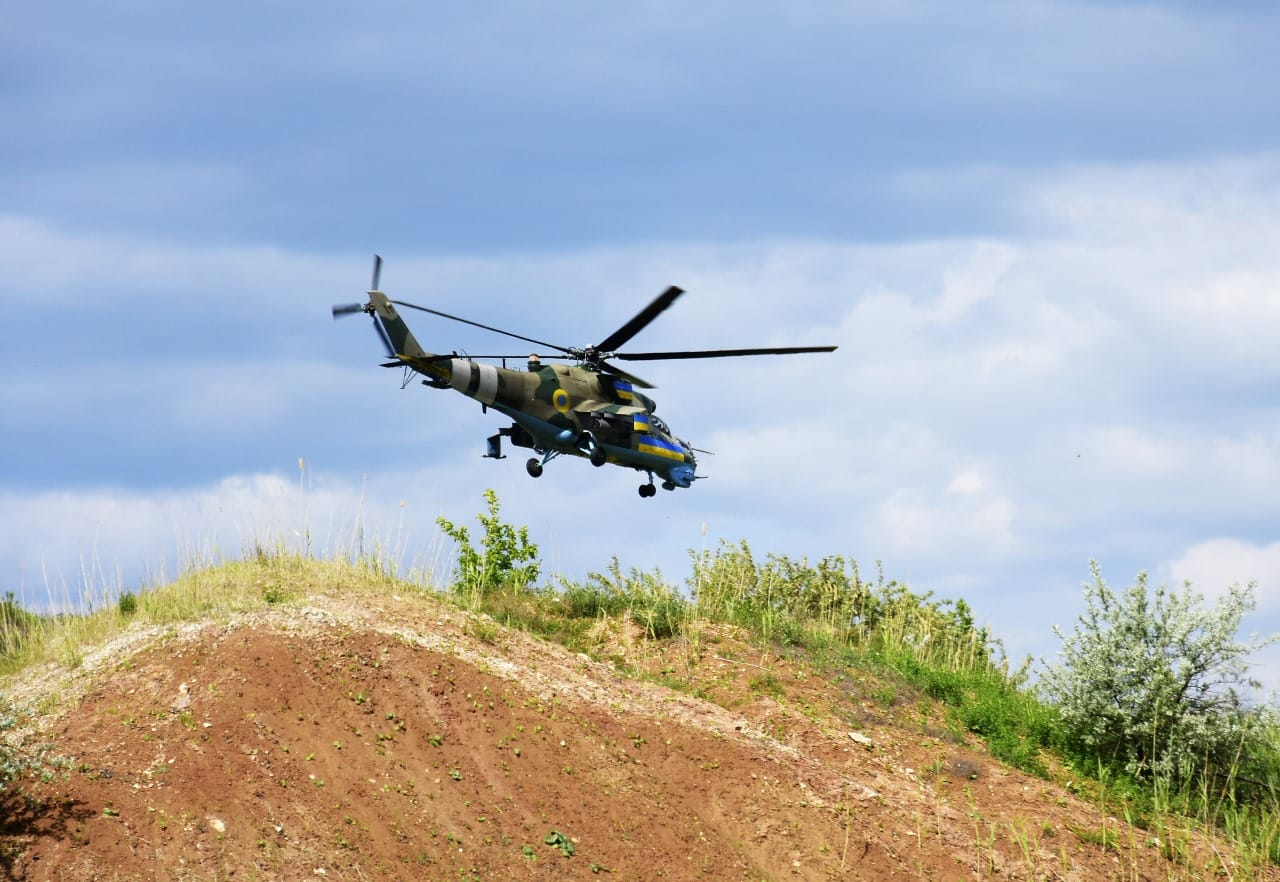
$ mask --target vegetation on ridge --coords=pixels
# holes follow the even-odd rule
[[[647,641],[697,640],[705,623],[733,624],[766,646],[803,658],[823,671],[862,669],[930,697],[945,707],[953,728],[982,736],[993,756],[1035,775],[1067,778],[1071,788],[1115,806],[1137,827],[1166,832],[1174,815],[1216,826],[1260,861],[1280,862],[1280,730],[1269,708],[1248,706],[1237,690],[1247,684],[1247,655],[1261,644],[1236,642],[1240,617],[1252,606],[1252,586],[1233,589],[1223,604],[1209,610],[1189,589],[1177,594],[1147,587],[1144,575],[1121,596],[1107,588],[1096,567],[1085,597],[1090,607],[1064,645],[1065,666],[1044,672],[1040,686],[1030,683],[1030,661],[1012,670],[1001,646],[962,600],[939,600],[883,576],[865,580],[856,561],[833,555],[814,563],[773,554],[760,558],[745,541],[691,553],[691,572],[682,585],[672,585],[658,571],[624,570],[616,558],[586,578],[539,585],[540,559],[526,528],[503,523],[496,494],[487,490],[476,544],[470,531],[441,518],[438,525],[457,544],[457,565],[444,595],[478,614],[471,625],[479,639],[495,639],[497,623],[527,630],[584,652],[600,651],[592,628],[609,617],[633,621]],[[85,615],[39,616],[22,609],[11,595],[0,610],[0,672],[50,658],[75,666],[88,645],[106,640],[135,620],[164,624],[292,601],[311,589],[433,591],[436,587],[393,580],[390,567],[376,558],[334,563],[257,547],[241,561],[195,569],[171,584],[119,596],[117,604]],[[20,762],[30,755],[11,745],[3,749],[0,783],[27,774],[34,766]]]

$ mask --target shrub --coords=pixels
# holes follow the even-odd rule
[[[1248,655],[1278,639],[1239,641],[1236,636],[1243,617],[1255,608],[1254,585],[1234,586],[1211,608],[1187,583],[1180,591],[1149,587],[1145,572],[1121,595],[1105,584],[1097,564],[1091,564],[1092,583],[1084,586],[1086,608],[1070,637],[1055,629],[1062,642],[1062,664],[1048,668],[1041,682],[1042,694],[1057,706],[1074,750],[1086,757],[1139,778],[1162,780],[1179,785],[1233,780],[1241,756],[1255,753],[1264,727],[1260,713],[1248,708],[1241,689],[1259,685],[1248,678]]]
[[[668,639],[680,633],[690,614],[689,603],[675,590],[665,582],[660,571],[644,572],[634,568],[624,575],[616,555],[605,572],[590,572],[586,584],[573,589],[580,596],[585,593],[598,598],[603,610],[614,613],[626,610],[634,622],[643,628],[649,638],[659,640]]]
[[[18,726],[18,716],[15,710],[4,696],[0,694],[0,791],[5,791],[10,783],[46,769],[46,757],[50,748],[47,744],[33,748],[20,737],[15,737],[7,734]]]
[[[502,521],[499,515],[499,502],[495,491],[486,488],[484,495],[489,513],[476,516],[483,528],[480,550],[473,547],[467,527],[456,525],[443,517],[438,517],[437,522],[443,531],[458,544],[458,557],[454,585],[455,591],[483,596],[500,587],[526,587],[535,583],[541,571],[537,546],[529,541],[527,526],[515,527]]]
[[[857,563],[838,555],[829,556],[812,565],[805,557],[798,560],[770,553],[763,562],[757,561],[745,539],[736,546],[723,541],[714,552],[705,550],[692,555],[693,571],[687,585],[701,615],[756,630],[765,638],[793,642],[822,632],[845,644],[874,628],[878,605],[868,586],[860,580]]]
[[[12,592],[7,592],[0,604],[0,655],[7,658],[18,655],[28,643],[33,631],[37,630],[41,624],[40,616],[25,610]]]

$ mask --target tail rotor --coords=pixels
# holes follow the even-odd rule
[[[331,309],[333,318],[336,319],[360,313],[366,313],[370,315],[376,333],[382,342],[388,356],[392,358],[396,356],[395,349],[386,330],[378,320],[372,300],[366,303],[335,304]],[[372,273],[370,292],[375,292],[379,290],[380,277],[382,265],[382,259],[379,255],[375,255]]]

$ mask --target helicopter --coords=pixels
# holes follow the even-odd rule
[[[513,421],[487,438],[485,458],[504,459],[502,439],[536,454],[525,462],[529,476],[540,478],[547,463],[563,454],[586,458],[596,467],[612,464],[645,473],[649,479],[638,487],[641,498],[656,496],[655,475],[664,489],[689,488],[703,476],[696,475],[698,449],[676,436],[656,413],[656,402],[640,390],[655,388],[649,382],[612,364],[610,360],[645,361],[832,352],[837,346],[812,346],[626,353],[617,351],[676,301],[685,291],[671,285],[623,325],[593,346],[577,348],[550,343],[412,303],[392,299],[379,289],[382,258],[376,254],[367,302],[332,306],[333,319],[361,313],[369,315],[390,359],[381,367],[403,369],[402,389],[418,376],[429,389],[452,389],[480,402],[483,410],[493,409]],[[432,354],[421,347],[396,308],[412,309],[554,350],[556,355],[530,354],[523,370],[506,368],[506,360],[524,357],[513,355],[469,356]],[[543,359],[567,359],[575,362],[543,364]],[[501,368],[476,359],[502,360]]]

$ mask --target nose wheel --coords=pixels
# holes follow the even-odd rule
[[[538,458],[530,458],[526,463],[526,469],[529,475],[534,478],[540,477],[543,473],[543,464]]]

